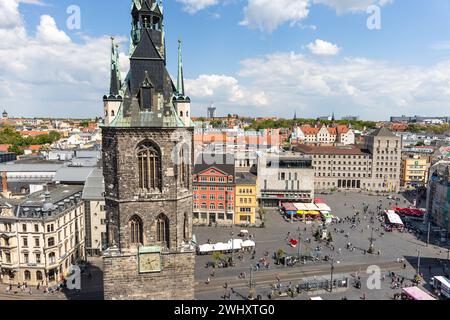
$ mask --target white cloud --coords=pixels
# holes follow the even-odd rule
[[[323,56],[329,56],[336,55],[342,50],[338,46],[329,42],[320,39],[316,39],[315,42],[308,44],[307,47],[313,54]]]
[[[185,11],[192,14],[211,6],[217,5],[219,2],[219,0],[176,0],[176,1],[181,3],[184,5],[183,8]]]
[[[450,41],[441,41],[433,44],[432,47],[435,50],[450,50]]]
[[[244,18],[240,23],[241,25],[259,29],[263,31],[271,32],[283,24],[289,22],[291,26],[296,24],[308,16],[309,12],[308,5],[310,0],[279,0],[275,1],[271,0],[248,0],[248,4],[244,9]]]
[[[312,0],[314,4],[322,4],[326,5],[335,9],[338,14],[342,14],[350,12],[365,12],[369,6],[374,5],[383,6],[391,3],[395,0]]]
[[[239,107],[246,106],[259,107],[267,105],[267,100],[264,92],[257,89],[240,85],[237,79],[233,77],[224,75],[201,75],[196,79],[186,79],[186,90],[195,103],[207,103],[213,101],[224,106],[230,106]]]
[[[391,113],[412,114],[425,114],[436,115],[442,113],[443,108],[448,108],[450,97],[450,60],[429,67],[407,66],[400,66],[384,61],[371,60],[363,58],[344,58],[337,61],[326,61],[313,59],[297,53],[277,53],[263,57],[244,60],[240,72],[232,78],[238,81],[233,84],[238,86],[245,81],[247,89],[256,88],[264,93],[265,103],[257,106],[248,101],[240,108],[235,107],[233,113],[242,110],[251,110],[256,114],[287,116],[292,116],[292,110],[301,111],[301,116],[314,117],[323,114],[329,114],[334,109],[337,113],[348,114],[356,114],[368,119],[386,119]]]
[[[0,0],[0,62],[0,105],[13,115],[38,116],[84,116],[101,115],[101,99],[103,94],[107,92],[109,82],[110,40],[108,36],[94,38],[88,37],[81,38],[81,42],[73,42],[69,35],[58,28],[53,18],[47,15],[42,16],[36,30],[35,36],[27,33],[19,9],[20,0]],[[129,67],[123,54],[121,54],[122,67]],[[1,14],[5,14],[11,20],[7,22]],[[40,1],[26,1],[30,3],[44,3]],[[123,42],[125,37],[116,39]]]
[[[51,16],[43,15],[41,17],[39,26],[37,28],[37,40],[51,44],[67,44],[71,42],[71,40],[64,31],[62,31],[57,28],[55,20]]]

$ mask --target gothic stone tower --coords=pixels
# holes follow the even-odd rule
[[[104,294],[106,300],[129,299],[194,299],[194,273],[195,253],[191,245],[192,231],[192,192],[193,128],[182,120],[176,110],[176,103],[180,96],[166,69],[162,5],[153,0],[132,0],[132,28],[130,54],[130,70],[122,86],[123,98],[116,117],[102,128],[106,210],[109,248],[104,257]]]

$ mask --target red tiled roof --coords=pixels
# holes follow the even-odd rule
[[[338,133],[340,134],[344,134],[348,132],[349,130],[348,126],[344,125],[338,125],[336,128]]]
[[[0,152],[8,152],[8,150],[11,145],[12,144],[0,144]]]
[[[23,136],[34,136],[43,135],[47,135],[50,133],[47,131],[20,131],[20,134]]]
[[[317,128],[314,128],[308,125],[306,126],[304,126],[300,127],[300,128],[305,135],[316,135],[319,131],[321,129]]]
[[[35,151],[39,151],[41,149],[42,145],[31,145],[27,147],[22,148],[25,150]]]

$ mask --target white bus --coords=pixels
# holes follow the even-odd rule
[[[443,297],[447,299],[450,299],[450,281],[446,278],[441,276],[437,276],[432,278],[431,283],[434,289]]]

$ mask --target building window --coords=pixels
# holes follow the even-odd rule
[[[161,243],[165,243],[165,244],[168,248],[170,247],[169,226],[169,221],[167,217],[163,214],[161,214],[157,219],[156,224],[157,242]]]
[[[56,261],[56,254],[54,252],[50,252],[48,258],[49,256],[49,262],[50,264],[54,264]]]
[[[48,247],[51,247],[55,245],[55,239],[52,237],[48,239]]]
[[[34,225],[35,232],[39,232],[39,225],[37,224]]]
[[[24,255],[24,263],[28,264],[29,262],[29,255],[30,254],[26,253]]]
[[[139,183],[139,187],[144,190],[151,191],[157,190],[161,191],[161,169],[160,156],[158,151],[153,146],[146,144],[139,146],[137,153],[138,163]]]
[[[29,270],[25,270],[24,273],[24,279],[28,281],[32,280],[31,279],[31,272]]]
[[[41,263],[41,255],[39,254],[35,254],[36,259],[36,263],[39,264]]]
[[[22,230],[23,232],[27,232],[27,225],[26,224],[22,224]]]
[[[23,237],[22,241],[23,239],[23,245],[24,247],[28,247],[28,238],[24,237]]]
[[[36,274],[36,280],[38,281],[42,281],[43,279],[42,273],[41,271],[37,271]]]
[[[36,237],[34,240],[35,240],[35,247],[40,247],[40,239]]]
[[[139,217],[135,215],[129,221],[130,239],[130,243],[135,244],[143,244],[143,228],[142,221]]]
[[[190,175],[189,173],[190,169],[189,162],[190,164],[188,144],[184,144],[181,148],[180,152],[179,167],[179,173],[180,185],[185,188],[189,188],[189,186],[190,178],[189,180]]]

